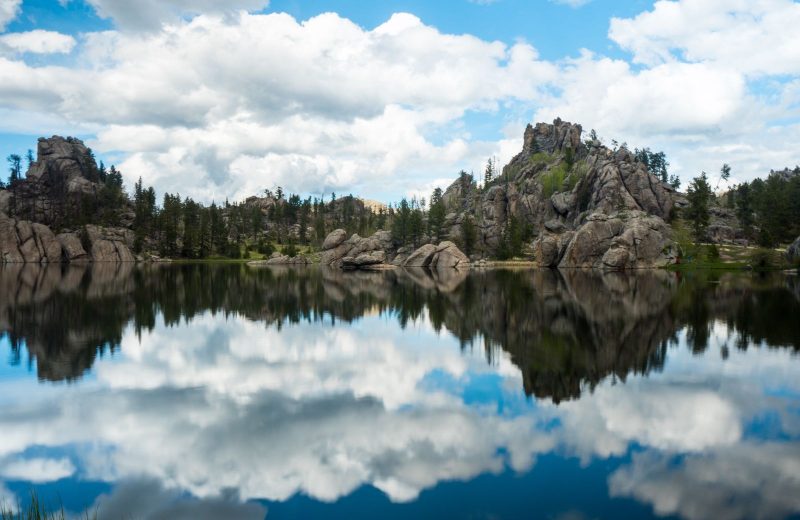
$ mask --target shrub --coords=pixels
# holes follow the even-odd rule
[[[298,251],[293,241],[290,241],[288,245],[286,245],[283,249],[283,254],[287,255],[288,257],[293,258],[298,255]]]
[[[271,242],[267,242],[265,239],[260,239],[257,244],[257,249],[256,247],[257,252],[261,254],[266,256],[270,256],[274,252],[274,248]]]
[[[567,177],[568,171],[565,163],[559,163],[558,165],[543,174],[540,179],[542,184],[544,197],[548,198],[554,194],[563,190],[564,186],[564,182]]]
[[[534,167],[546,165],[553,161],[553,155],[543,152],[537,152],[530,157],[529,160],[530,165]]]

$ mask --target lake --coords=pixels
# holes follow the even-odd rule
[[[253,268],[242,265],[97,265],[91,266],[0,266],[0,502],[25,502],[34,488],[44,502],[61,504],[69,512],[97,511],[100,518],[166,519],[397,518],[661,518],[800,518],[800,281],[796,275],[560,272],[543,270],[342,272],[324,269]]]

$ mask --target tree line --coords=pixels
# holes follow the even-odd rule
[[[733,186],[718,196],[709,181],[707,174],[703,172],[691,181],[687,191],[688,206],[684,215],[691,224],[695,240],[700,241],[707,240],[706,234],[710,221],[710,207],[715,204],[733,211],[746,238],[763,247],[773,248],[781,244],[790,243],[800,235],[800,166],[793,170],[773,171],[764,179],[759,178]],[[717,188],[721,181],[727,181],[731,174],[731,167],[725,163],[721,169]]]

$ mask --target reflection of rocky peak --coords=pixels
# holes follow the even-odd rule
[[[132,321],[136,330],[152,327],[160,313],[167,324],[187,321],[204,312],[236,313],[274,328],[305,321],[351,321],[383,311],[403,325],[425,315],[435,329],[451,332],[466,347],[481,337],[489,360],[504,351],[521,370],[525,393],[558,401],[575,398],[607,377],[619,379],[660,369],[665,360],[666,346],[679,328],[686,327],[690,346],[699,352],[708,347],[708,331],[716,319],[726,320],[743,339],[741,345],[758,344],[800,348],[800,336],[793,322],[774,319],[781,313],[800,313],[793,282],[756,280],[742,275],[710,285],[703,280],[683,279],[662,271],[630,273],[605,273],[596,271],[506,270],[475,271],[408,269],[348,273],[328,268],[252,268],[224,265],[174,265],[96,264],[70,267],[28,265],[0,266],[0,332],[7,332],[16,346],[25,344],[37,363],[40,377],[54,380],[78,378],[91,366],[97,353],[119,343],[125,326]]]

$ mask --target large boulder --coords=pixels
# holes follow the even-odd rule
[[[793,264],[800,264],[800,237],[798,237],[793,244],[788,247],[786,252],[786,256],[788,261]]]
[[[86,262],[92,259],[90,257],[84,248],[79,237],[74,233],[62,233],[56,237],[61,246],[63,259],[71,263],[76,262]]]
[[[360,257],[364,266],[390,262],[394,257],[396,251],[394,247],[391,235],[388,231],[378,231],[369,237],[361,237],[357,234],[353,234],[349,239],[342,240],[344,230],[338,229],[329,234],[324,242],[321,258],[321,265],[340,267],[345,267],[343,260],[347,259],[347,268],[354,268],[359,267],[356,263]],[[381,262],[374,262],[376,258],[381,258]]]
[[[17,230],[15,219],[10,218],[3,213],[0,213],[0,263],[21,263],[25,261],[23,256],[19,249]]]
[[[61,246],[52,232],[48,227],[40,224],[13,219],[0,212],[0,263],[40,263],[59,262],[61,258]]]
[[[324,242],[322,247],[324,251],[330,250],[335,248],[341,245],[347,238],[347,232],[342,229],[337,229],[329,233]]]
[[[453,243],[448,241],[444,241],[436,248],[436,252],[433,256],[430,263],[431,268],[440,269],[448,269],[469,267],[470,262],[468,257]]]
[[[347,269],[359,269],[377,265],[384,264],[386,260],[385,252],[381,250],[369,251],[371,252],[362,253],[354,257],[349,256],[342,259],[342,268]]]
[[[607,215],[600,213],[592,214],[577,231],[557,235],[545,232],[534,244],[536,259],[540,266],[570,268],[594,268],[614,270],[661,267],[674,263],[677,255],[677,245],[672,242],[670,230],[663,220],[640,211],[634,212],[623,212]]]
[[[407,267],[429,267],[432,261],[437,252],[437,247],[432,244],[427,244],[422,246],[409,255],[409,256],[403,265]]]
[[[89,254],[93,262],[134,262],[135,258],[131,250],[134,238],[133,232],[127,229],[121,228],[108,228],[92,225],[86,225],[83,232],[89,245]]]

